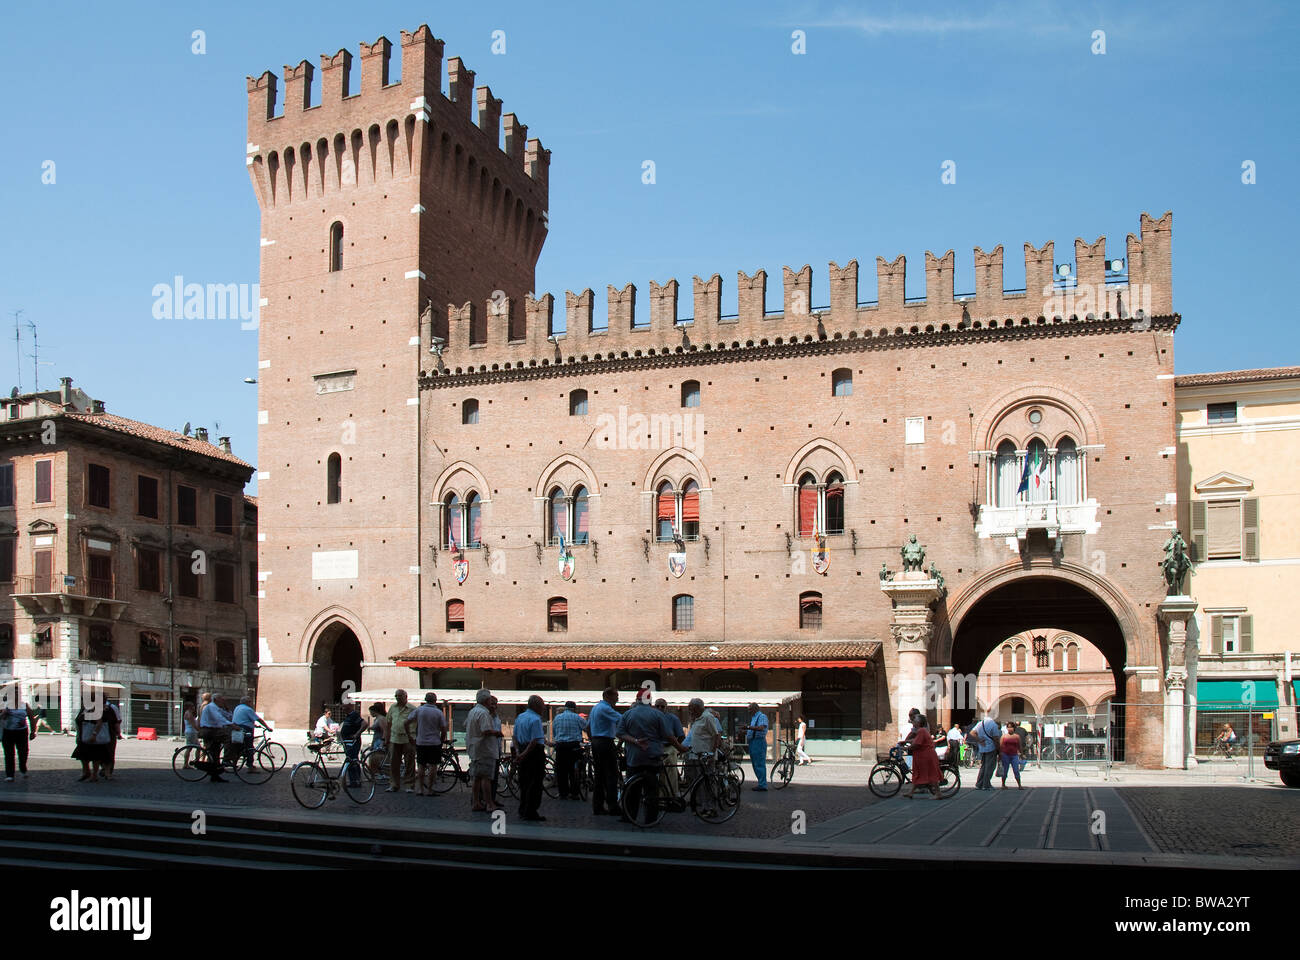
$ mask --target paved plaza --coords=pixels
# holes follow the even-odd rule
[[[611,843],[636,842],[653,835],[665,843],[686,845],[766,842],[834,853],[934,859],[1143,864],[1300,868],[1300,794],[1271,779],[1216,781],[1197,771],[1100,770],[1029,770],[1025,789],[973,790],[974,771],[963,771],[964,787],[953,798],[877,799],[865,786],[869,767],[854,762],[826,762],[798,768],[793,782],[786,790],[752,791],[752,775],[747,779],[740,812],[727,824],[709,825],[686,813],[671,814],[651,833],[608,817],[594,817],[589,803],[543,798],[544,825],[517,825],[521,829],[577,838],[607,837]],[[32,777],[0,786],[0,799],[97,798],[106,805],[140,808],[191,804],[194,809],[262,814],[268,819],[325,817],[370,825],[402,825],[460,833],[490,830],[488,817],[468,811],[468,791],[462,785],[433,798],[377,792],[373,802],[360,807],[341,795],[321,812],[304,811],[293,799],[284,770],[265,784],[182,782],[169,768],[174,743],[125,741],[119,746],[117,778],[109,783],[78,783],[79,766],[70,759],[71,739],[46,736],[33,743]],[[508,815],[513,819],[514,803],[506,798]]]

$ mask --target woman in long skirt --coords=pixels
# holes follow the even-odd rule
[[[942,799],[939,787],[940,777],[940,766],[933,739],[928,728],[928,720],[924,714],[917,714],[913,721],[914,729],[911,741],[912,771],[912,787],[905,795],[909,800],[913,797],[917,788],[928,789],[936,799]]]

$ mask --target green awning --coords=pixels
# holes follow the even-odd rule
[[[1275,682],[1270,680],[1210,681],[1200,680],[1197,684],[1197,707],[1213,709],[1217,708],[1245,710],[1257,708],[1269,708],[1278,706],[1277,688]]]

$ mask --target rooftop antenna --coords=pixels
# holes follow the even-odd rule
[[[191,433],[191,424],[188,420],[184,426],[182,432],[183,435],[188,437]]]
[[[16,354],[18,369],[18,388],[21,393],[21,340],[20,317],[23,311],[20,309],[13,312],[15,331]]]
[[[37,328],[35,322],[30,320],[25,322],[31,331],[33,339],[33,353],[31,356],[33,360],[34,372],[34,391],[39,393],[39,350],[37,332]]]

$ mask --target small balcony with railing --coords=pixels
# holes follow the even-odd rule
[[[16,575],[12,587],[12,598],[32,616],[75,616],[104,618],[118,620],[125,611],[129,601],[120,595],[120,588],[113,580],[47,573],[37,573],[28,575]]]
[[[981,538],[1014,537],[1023,544],[1032,531],[1042,531],[1054,542],[1063,534],[1089,534],[1099,531],[1099,504],[1087,494],[1086,459],[1071,447],[1068,451],[1049,448],[1039,462],[1027,461],[1027,450],[1003,451],[987,459],[987,502],[979,505],[976,520],[976,531]]]

